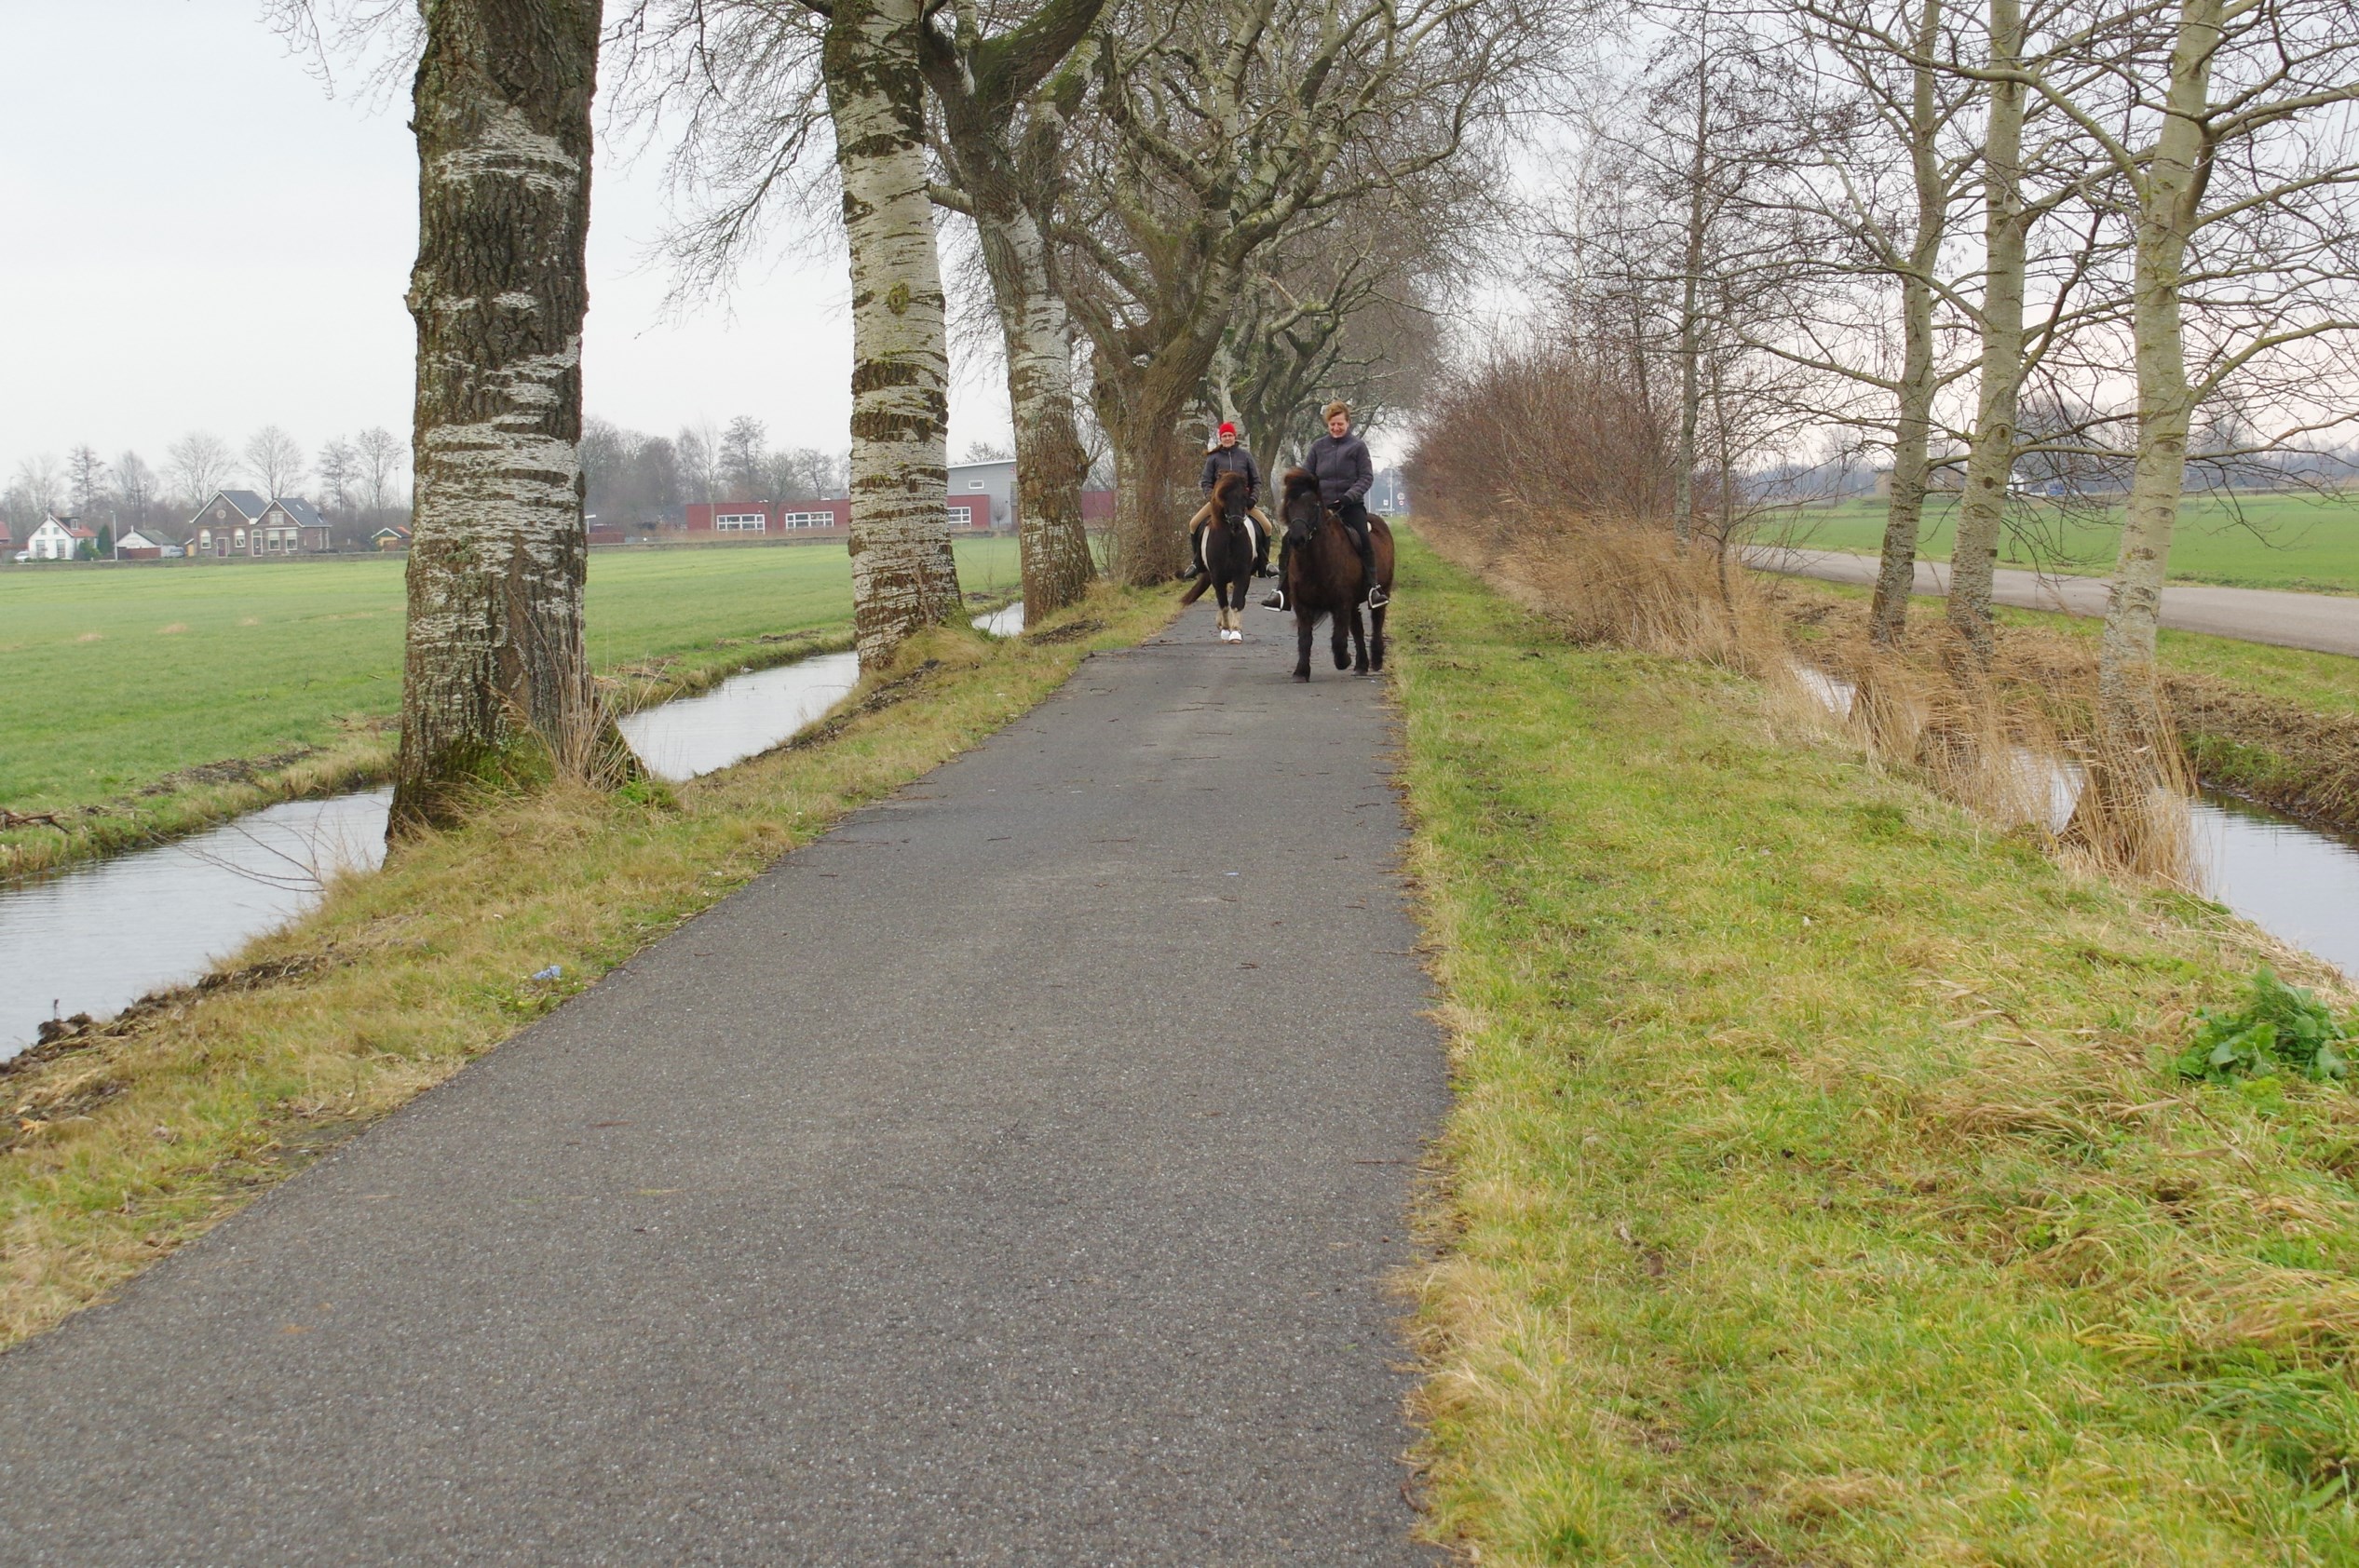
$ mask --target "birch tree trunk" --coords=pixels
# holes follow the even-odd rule
[[[1940,0],[1925,0],[1919,17],[1912,87],[1910,149],[1917,210],[1908,267],[1901,278],[1904,361],[1898,385],[1889,508],[1870,618],[1870,640],[1880,645],[1895,645],[1905,633],[1930,466],[1931,413],[1936,385],[1932,279],[1938,263],[1946,216],[1935,145],[1938,115],[1932,62],[1940,36]]]
[[[1002,328],[1017,463],[1020,558],[1026,621],[1032,624],[1083,597],[1095,572],[1080,507],[1088,458],[1077,425],[1071,325],[1067,310],[1049,274],[1047,247],[1037,220],[1021,200],[986,180],[970,182],[978,237]]]
[[[2000,79],[1989,85],[1984,155],[1986,257],[1977,409],[1953,550],[1946,619],[1976,668],[1986,669],[1994,650],[1992,592],[1997,547],[2018,448],[2017,416],[2024,365],[2024,320],[2028,221],[2022,192],[2021,149],[2026,112],[2026,89],[2021,82]],[[1989,0],[1991,66],[1995,74],[2020,70],[2023,32],[2018,0]]]
[[[946,480],[947,336],[925,153],[924,90],[920,61],[921,0],[836,0],[827,25],[820,61],[834,133],[851,271],[853,341],[849,550],[853,568],[855,642],[863,669],[880,668],[911,634],[955,616],[962,604],[948,529]]]
[[[2162,734],[2154,667],[2161,593],[2183,486],[2193,401],[2186,374],[2180,292],[2182,268],[2201,193],[2201,167],[2213,59],[2221,36],[2223,0],[2182,0],[2172,54],[2166,108],[2138,192],[2133,303],[2133,331],[2139,404],[2138,442],[2112,589],[2100,645],[2099,705],[2102,739],[2114,750],[2141,748]]]
[[[530,769],[524,753],[536,739],[561,765],[603,760],[627,772],[630,752],[595,703],[581,625],[587,544],[582,514],[580,343],[587,299],[585,258],[600,9],[596,0],[424,0],[425,47],[414,86],[414,130],[420,159],[420,242],[407,303],[417,326],[414,537],[410,556],[401,726],[389,835],[399,837],[457,821],[472,791]]]
[[[1686,226],[1683,241],[1681,312],[1678,348],[1680,370],[1680,409],[1674,459],[1673,517],[1675,544],[1684,552],[1693,535],[1693,478],[1698,460],[1697,441],[1701,396],[1700,372],[1702,330],[1701,291],[1708,211],[1706,179],[1709,144],[1710,74],[1707,59],[1699,64],[1696,113],[1688,180]]]

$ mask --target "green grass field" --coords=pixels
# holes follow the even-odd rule
[[[73,809],[133,795],[185,770],[232,759],[257,759],[332,747],[395,713],[400,694],[403,590],[401,560],[368,558],[260,564],[87,569],[9,568],[0,579],[0,804],[22,813]],[[676,658],[685,674],[716,664],[747,663],[758,650],[731,644],[847,624],[850,612],[849,562],[841,548],[815,546],[598,552],[591,557],[587,608],[590,652],[601,670],[655,658]],[[991,538],[959,546],[962,577],[969,592],[1016,587],[1015,541]]]
[[[2168,565],[2174,580],[2313,591],[2359,593],[2359,498],[2330,502],[2292,495],[2255,495],[2242,501],[2240,520],[2220,501],[2190,496],[2181,514]],[[2031,539],[2009,537],[2002,550],[2002,563],[2102,575],[2113,568],[2117,538],[2113,523],[2068,523],[2052,508],[2040,506],[2027,515]],[[1760,534],[1800,547],[1874,553],[1880,547],[1886,502],[1856,497],[1835,506],[1782,513],[1763,524]],[[1955,497],[1930,497],[1919,548],[1922,559],[1946,561],[1954,534]]]

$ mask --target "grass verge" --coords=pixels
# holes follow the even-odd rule
[[[2321,986],[2333,977],[2200,899],[2078,880],[2027,839],[1994,836],[1919,788],[1871,769],[1808,708],[1707,664],[1576,645],[1410,541],[1395,623],[1413,846],[1457,1088],[1430,1217],[1443,1255],[1414,1282],[1425,1350],[1429,1528],[1488,1563],[2331,1562],[2359,1555],[2359,1405],[2349,1358],[2359,1326],[2359,1095],[2271,1079],[2242,1088],[2186,1085],[2169,1072],[2197,1007],[2232,1002],[2258,961]]]
[[[117,1020],[0,1067],[7,1117],[0,1132],[0,1344],[13,1343],[88,1303],[334,1143],[443,1078],[826,828],[845,811],[885,794],[993,733],[1054,689],[1091,651],[1133,642],[1172,614],[1171,595],[1100,591],[1020,639],[996,642],[960,627],[915,641],[894,669],[857,690],[831,719],[784,748],[683,787],[655,804],[575,791],[492,804],[468,830],[403,848],[382,872],[341,881],[314,915],[255,943],[198,985],[147,1000]],[[559,981],[525,979],[560,965]]]

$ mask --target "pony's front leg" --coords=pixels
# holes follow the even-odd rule
[[[1350,614],[1350,633],[1354,650],[1354,672],[1364,675],[1370,671],[1370,657],[1360,607],[1354,606]]]
[[[1334,614],[1331,646],[1335,666],[1338,670],[1348,669],[1351,665],[1349,648],[1351,628],[1345,612],[1338,610]],[[1351,618],[1356,619],[1356,610],[1351,613]]]
[[[1294,679],[1307,683],[1310,678],[1310,660],[1315,623],[1314,617],[1307,612],[1296,610],[1297,661],[1294,670]]]

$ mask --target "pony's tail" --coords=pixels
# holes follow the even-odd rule
[[[1178,602],[1183,607],[1191,604],[1203,594],[1211,584],[1210,575],[1198,576]]]

